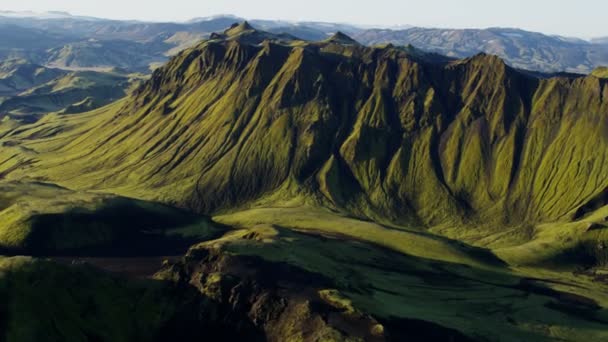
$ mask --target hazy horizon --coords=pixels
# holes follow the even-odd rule
[[[386,27],[405,25],[445,28],[474,28],[507,27],[585,39],[608,36],[608,29],[603,25],[605,13],[608,13],[608,2],[600,3],[589,0],[582,0],[565,5],[556,5],[553,1],[545,0],[531,1],[513,0],[508,3],[501,1],[463,0],[458,3],[439,0],[413,1],[379,0],[362,4],[339,0],[330,2],[319,0],[309,0],[305,2],[289,2],[274,0],[259,0],[254,4],[241,0],[225,2],[213,1],[204,3],[191,0],[173,0],[171,5],[138,1],[105,0],[103,3],[83,0],[59,0],[51,2],[40,0],[22,0],[0,6],[0,10],[11,11],[30,11],[37,12],[60,11],[68,12],[74,15],[123,20],[133,20],[163,22],[182,22],[193,18],[220,15],[233,15],[249,19],[261,19],[295,21],[315,21],[345,23],[366,26]]]

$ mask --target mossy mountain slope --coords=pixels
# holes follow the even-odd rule
[[[4,151],[0,166],[6,178],[30,177],[52,181],[73,188],[99,189],[161,201],[207,213],[262,203],[279,203],[296,197],[363,217],[402,224],[432,225],[473,222],[516,224],[575,218],[578,210],[602,196],[608,188],[608,82],[595,76],[536,78],[506,66],[498,57],[483,54],[453,62],[441,62],[391,46],[372,48],[344,42],[346,38],[310,43],[260,32],[243,23],[177,55],[128,98],[79,118],[52,117],[37,125],[21,129],[3,138],[28,147],[29,153]]]

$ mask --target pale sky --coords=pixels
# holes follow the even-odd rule
[[[0,10],[67,11],[73,14],[119,19],[132,19],[158,21],[181,21],[196,17],[209,16],[219,14],[232,14],[250,19],[312,20],[386,26],[393,25],[411,25],[429,27],[461,28],[514,27],[539,32],[585,38],[608,36],[608,0],[365,0],[203,0],[0,0]]]

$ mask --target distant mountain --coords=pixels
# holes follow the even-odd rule
[[[547,35],[515,29],[492,28],[488,29],[440,29],[413,28],[405,30],[366,30],[354,35],[356,39],[365,44],[391,43],[397,45],[404,45],[411,44],[421,49],[459,58],[464,58],[481,52],[498,55],[511,65],[518,68],[548,72],[562,72],[560,71],[587,73],[601,65],[608,65],[608,49],[604,47],[581,40]]]
[[[123,40],[89,40],[80,42],[67,44],[57,48],[47,50],[45,56],[46,59],[44,64],[51,67],[67,69],[104,69],[121,68],[135,71],[148,72],[151,64],[156,63],[161,63],[166,61],[166,57],[163,53],[170,46],[162,42],[155,42],[145,43]]]
[[[61,34],[49,32],[41,29],[3,23],[0,19],[0,58],[4,59],[11,56],[44,53],[45,49],[57,47],[76,38],[67,32]]]
[[[161,64],[166,61],[167,57],[193,45],[209,36],[211,32],[223,30],[234,22],[231,18],[223,18],[187,24],[173,23],[149,23],[129,21],[100,20],[91,20],[78,17],[64,17],[53,19],[44,19],[0,16],[0,58],[19,57],[28,59],[40,64],[63,68],[95,69],[113,67],[124,68],[133,71],[147,71],[151,65]]]
[[[591,40],[592,43],[597,44],[608,44],[608,37],[602,37],[600,38],[595,38]]]

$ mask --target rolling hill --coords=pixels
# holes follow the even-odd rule
[[[106,72],[86,71],[69,71],[61,69],[44,67],[24,60],[8,60],[0,65],[0,118],[9,117],[16,120],[28,122],[35,121],[47,113],[62,111],[66,113],[75,113],[88,111],[102,106],[124,97],[133,85],[144,79],[143,75],[129,74],[117,69]]]
[[[538,75],[513,68],[497,56],[481,54],[458,60],[391,44],[369,47],[340,32],[320,41],[304,41],[289,34],[260,31],[244,21],[176,55],[125,98],[90,112],[71,115],[51,114],[30,125],[0,126],[0,185],[4,188],[0,213],[20,224],[0,226],[0,245],[50,254],[71,246],[97,249],[112,244],[134,245],[152,231],[159,240],[172,234],[199,239],[183,257],[164,262],[153,278],[178,293],[183,290],[207,304],[178,316],[197,326],[196,317],[209,317],[254,340],[418,341],[433,340],[604,340],[608,323],[608,284],[604,275],[608,260],[608,167],[608,83],[601,68],[589,75]],[[92,325],[60,316],[66,327],[99,333]],[[164,294],[170,308],[185,299]],[[26,241],[50,241],[46,246],[27,245]],[[108,317],[104,311],[95,313],[104,322]],[[80,291],[97,288],[87,282]],[[3,309],[13,318],[16,308]],[[89,274],[74,266],[69,271]],[[157,316],[157,305],[147,310]],[[164,314],[155,322],[166,323]],[[60,304],[66,297],[52,298]]]
[[[31,88],[36,87],[66,74],[66,73],[60,70],[47,68],[29,62],[23,59],[9,59],[0,63],[0,96],[13,96],[18,94]]]

